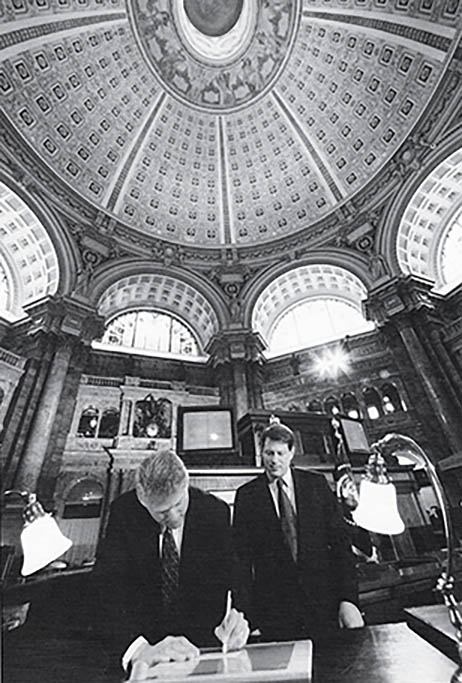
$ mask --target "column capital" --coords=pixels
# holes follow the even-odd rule
[[[266,361],[263,355],[266,345],[259,333],[255,332],[248,328],[223,330],[213,336],[205,350],[210,356],[210,361],[213,367],[238,361],[242,361],[250,363],[262,364]]]
[[[90,344],[93,339],[101,336],[104,330],[104,319],[99,315],[94,307],[84,301],[65,296],[51,297],[47,296],[36,302],[26,305],[24,309],[28,316],[28,320],[22,323],[24,331],[30,336],[40,333],[47,335],[52,334],[59,338],[63,338],[70,342],[79,341],[86,345]]]
[[[403,277],[395,277],[372,288],[369,292],[368,298],[363,305],[367,319],[375,321],[379,325],[383,325],[393,319],[412,312],[419,311],[434,312],[441,297],[432,291],[434,284],[431,280],[413,275],[408,275]]]

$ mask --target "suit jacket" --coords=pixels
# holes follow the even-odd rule
[[[304,470],[292,469],[297,510],[298,556],[295,564],[286,546],[280,524],[267,483],[266,475],[262,474],[237,490],[234,509],[234,543],[237,556],[236,603],[245,612],[253,627],[258,627],[266,639],[279,639],[299,637],[302,633],[314,637],[337,625],[339,602],[345,600],[356,602],[358,598],[355,566],[346,526],[342,519],[337,502],[323,475]]]
[[[139,502],[133,490],[117,498],[112,504],[105,537],[99,549],[93,574],[98,601],[96,627],[106,639],[111,649],[121,655],[136,636],[143,635],[153,644],[170,633],[161,614],[161,599],[159,541],[160,526]],[[218,643],[213,634],[214,627],[220,623],[224,615],[227,590],[230,584],[231,553],[230,516],[227,504],[206,492],[191,487],[189,505],[185,519],[180,557],[179,590],[180,609],[178,635],[184,635],[199,647]]]

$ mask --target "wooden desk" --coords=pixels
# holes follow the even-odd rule
[[[456,637],[454,628],[451,624],[447,608],[442,604],[410,608],[404,610],[408,626],[415,632],[455,662],[459,662]]]
[[[314,645],[313,683],[417,683],[448,683],[455,668],[453,662],[410,630],[404,622],[341,632],[334,640]],[[90,640],[48,638],[45,633],[26,633],[27,625],[6,635],[4,651],[4,683],[121,683],[120,671],[116,669],[117,663],[108,664],[98,643]]]

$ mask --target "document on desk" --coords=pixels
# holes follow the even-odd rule
[[[270,643],[251,645],[244,649],[226,654],[219,652],[208,652],[195,659],[184,662],[161,663],[149,668],[144,681],[157,680],[168,681],[168,683],[225,683],[229,681],[235,683],[252,683],[256,681],[291,681],[295,683],[310,683],[312,667],[312,643],[308,640],[303,641]]]

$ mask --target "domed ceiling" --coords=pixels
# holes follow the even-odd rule
[[[12,0],[4,9],[0,39],[2,62],[0,78],[6,127],[2,142],[15,150],[20,165],[53,170],[45,189],[65,205],[68,195],[135,231],[183,245],[250,247],[307,230],[359,194],[379,175],[412,131],[436,91],[458,42],[459,0],[140,0]],[[14,131],[20,132],[21,144],[12,141]]]

